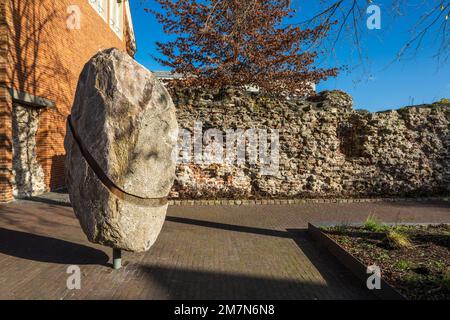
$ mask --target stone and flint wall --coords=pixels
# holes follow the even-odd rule
[[[13,143],[13,193],[14,197],[19,198],[27,197],[41,194],[46,191],[45,178],[43,169],[37,160],[37,150],[36,135],[39,124],[40,109],[15,104],[13,107],[12,121],[13,133],[12,139]]]
[[[276,129],[279,133],[279,171],[276,175],[262,176],[259,164],[200,164],[190,163],[178,164],[176,180],[170,196],[175,199],[253,198],[324,198],[393,197],[449,195],[450,189],[450,137],[449,132],[450,106],[437,104],[406,107],[401,109],[374,113],[352,109],[352,98],[342,91],[327,91],[305,100],[278,100],[229,89],[219,92],[204,92],[200,90],[185,89],[171,93],[176,106],[179,126],[193,132],[195,121],[202,121],[203,131],[212,128],[221,130],[232,129]]]

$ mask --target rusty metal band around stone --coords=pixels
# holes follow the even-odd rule
[[[68,119],[69,127],[73,137],[83,157],[96,176],[109,191],[118,198],[124,201],[134,204],[144,206],[153,207],[157,207],[165,205],[168,203],[167,197],[155,198],[146,198],[131,194],[125,191],[116,185],[104,172],[98,163],[84,146],[82,142],[75,129],[71,120],[71,116],[69,114]]]

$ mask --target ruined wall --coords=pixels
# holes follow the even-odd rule
[[[403,108],[398,110],[374,113],[353,110],[351,97],[340,91],[324,92],[312,99],[301,101],[283,101],[248,95],[231,89],[223,92],[209,93],[190,90],[177,91],[172,94],[177,107],[179,126],[193,132],[195,121],[203,121],[203,128],[232,129],[266,128],[279,130],[279,173],[274,176],[261,175],[260,164],[197,164],[193,163],[179,164],[177,170],[177,178],[171,194],[172,198],[253,198],[257,197],[286,198],[302,197],[307,198],[405,196],[437,195],[450,193],[449,151],[450,139],[449,133],[450,107],[445,105],[427,105]]]

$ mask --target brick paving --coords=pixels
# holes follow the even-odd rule
[[[20,201],[0,206],[0,299],[7,299],[360,299],[374,298],[362,283],[340,266],[336,261],[309,239],[304,229],[308,222],[325,223],[351,223],[364,221],[370,213],[387,222],[409,223],[414,222],[450,223],[450,204],[446,202],[435,202],[315,203],[284,205],[218,206],[173,206],[169,208],[168,216],[159,239],[149,252],[141,254],[124,253],[125,266],[116,272],[110,268],[111,249],[89,243],[85,238],[70,207],[56,202]],[[82,273],[81,290],[67,290],[67,267],[74,264],[80,266]]]

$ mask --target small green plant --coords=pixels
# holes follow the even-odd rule
[[[346,234],[349,230],[348,231],[349,225],[346,223],[342,223],[338,225],[321,227],[322,230],[324,230],[341,234]]]
[[[401,233],[407,233],[410,229],[411,231],[411,227],[410,226],[402,225],[395,225],[391,227],[392,229]]]
[[[403,260],[399,260],[396,264],[396,268],[397,268],[403,271],[409,270],[411,267],[411,263],[409,261]]]
[[[404,248],[408,248],[412,247],[412,244],[407,235],[394,229],[388,229],[386,233],[385,239],[389,247],[396,249]]]
[[[379,254],[378,254],[377,258],[381,261],[385,261],[391,258],[390,257],[387,253],[381,253]]]
[[[440,100],[433,103],[433,105],[450,105],[450,99],[446,98],[444,98],[440,99]]]
[[[444,262],[440,261],[433,261],[435,267],[441,270],[445,269],[445,265]]]
[[[349,238],[345,236],[344,236],[340,239],[340,243],[345,245],[346,244],[350,244],[351,242]]]
[[[350,227],[346,224],[345,223],[335,226],[335,231],[339,232],[340,233],[346,233],[348,231],[348,227]]]
[[[363,226],[364,229],[370,231],[375,232],[379,232],[383,230],[383,227],[381,223],[377,218],[372,215],[369,215],[366,220]]]

